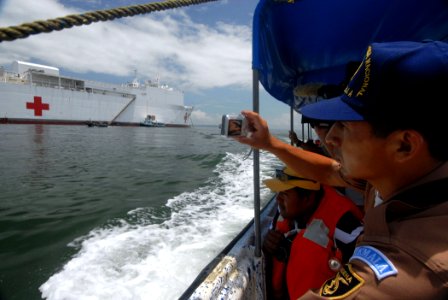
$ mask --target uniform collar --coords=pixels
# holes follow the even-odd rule
[[[419,187],[424,186],[428,183],[432,183],[431,182],[440,180],[444,178],[448,178],[448,162],[443,162],[426,175],[421,178],[417,181],[399,190],[395,193],[386,199],[383,200],[388,201],[392,199],[397,199],[403,198],[403,194],[408,194],[408,193],[416,188],[421,188]]]
[[[432,208],[437,209],[448,203],[448,189],[446,188],[448,184],[448,178],[443,178],[438,180],[427,182],[410,189],[408,189],[402,193],[397,195],[392,199],[366,211],[364,219],[364,234],[368,236],[390,236],[389,225],[392,222],[405,219],[425,211],[428,211]]]
[[[448,189],[446,188],[448,185],[448,163],[443,163],[427,175],[419,180],[415,183],[403,189],[383,203],[372,209],[371,214],[376,216],[372,218],[377,220],[381,216],[384,222],[384,225],[389,222],[409,216],[448,201]]]

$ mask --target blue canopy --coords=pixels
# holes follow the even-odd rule
[[[396,41],[400,40],[419,41],[427,39],[448,41],[448,0],[294,0],[260,0],[255,11],[253,27],[253,69],[258,70],[260,83],[273,97],[297,109],[305,103],[316,101],[322,98],[320,88],[324,87],[331,92],[332,88],[338,88],[346,76],[346,69],[350,66],[350,62],[360,62],[367,47],[372,42]]]

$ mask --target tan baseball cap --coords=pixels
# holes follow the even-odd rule
[[[282,169],[276,169],[275,178],[269,179],[263,181],[268,188],[274,192],[279,192],[291,189],[296,187],[309,190],[320,190],[320,183],[314,180],[309,179],[291,169],[290,167],[286,167]]]

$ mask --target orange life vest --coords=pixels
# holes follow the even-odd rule
[[[296,299],[310,289],[318,288],[329,278],[335,275],[337,271],[330,268],[330,260],[335,259],[342,262],[342,253],[336,248],[334,238],[334,233],[337,223],[343,215],[349,211],[360,220],[362,220],[363,215],[359,208],[348,198],[340,194],[333,188],[328,186],[324,186],[325,193],[318,207],[309,220],[306,228],[299,231],[293,241],[291,247],[289,258],[287,264],[278,260],[274,256],[272,267],[272,286],[274,294],[280,294],[285,281],[285,276],[290,299]],[[277,221],[276,230],[285,233],[292,229],[288,224],[287,220]]]

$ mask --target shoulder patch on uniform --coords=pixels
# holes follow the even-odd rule
[[[374,272],[378,280],[381,280],[387,277],[392,275],[396,275],[398,272],[394,265],[382,252],[375,248],[370,246],[360,246],[356,247],[354,253],[350,259],[350,262],[355,259],[361,260],[369,266]]]
[[[365,282],[360,276],[353,271],[350,264],[346,264],[338,272],[335,277],[324,282],[319,292],[320,296],[333,299],[342,299],[350,295],[360,288]]]

